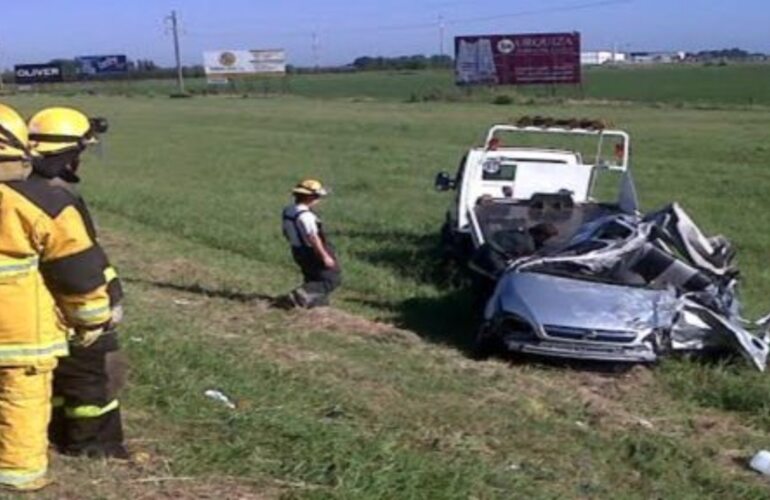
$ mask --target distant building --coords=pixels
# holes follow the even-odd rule
[[[681,62],[687,58],[687,54],[684,52],[633,52],[629,54],[628,61],[632,63],[641,64],[663,64]]]
[[[581,64],[586,66],[591,65],[599,65],[613,63],[621,63],[626,62],[626,54],[624,53],[609,51],[589,51],[585,52],[581,52]]]

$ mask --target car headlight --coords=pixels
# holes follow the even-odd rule
[[[515,340],[529,340],[536,339],[537,336],[533,327],[528,321],[515,314],[507,314],[500,318],[497,325],[498,331],[502,336]]]

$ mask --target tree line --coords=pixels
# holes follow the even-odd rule
[[[759,53],[751,53],[745,50],[737,48],[729,48],[731,49],[712,50],[700,51],[696,53],[687,53],[687,59],[701,61],[737,61],[735,62],[758,60],[758,61],[765,60],[769,57],[765,54]]]
[[[355,59],[352,65],[356,70],[365,71],[388,70],[413,70],[436,69],[447,69],[453,67],[453,57],[446,55],[410,55],[412,56],[388,57],[379,57],[363,56]]]

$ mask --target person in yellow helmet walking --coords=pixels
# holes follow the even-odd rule
[[[294,202],[283,210],[282,218],[284,235],[290,245],[293,258],[303,274],[303,284],[291,292],[288,298],[293,307],[310,308],[328,305],[330,294],[341,285],[341,269],[333,247],[329,241],[320,219],[314,210],[322,199],[329,194],[319,180],[306,179],[297,184],[292,191]]]
[[[112,320],[106,281],[101,268],[92,261],[77,258],[93,246],[85,222],[76,205],[76,200],[67,192],[30,177],[32,158],[26,124],[16,111],[0,103],[0,219],[2,223],[0,234],[0,487],[17,491],[34,491],[47,485],[48,448],[47,429],[51,415],[52,374],[59,358],[68,355],[67,334],[86,342],[107,328]],[[81,280],[84,275],[89,277],[87,282]]]
[[[125,447],[119,403],[117,395],[124,382],[126,363],[120,351],[115,327],[122,316],[122,287],[116,272],[98,242],[95,228],[85,202],[73,187],[79,182],[78,170],[83,152],[88,146],[98,143],[100,135],[107,132],[107,122],[103,119],[90,118],[78,110],[67,108],[56,107],[44,109],[29,120],[30,147],[38,156],[33,162],[33,178],[39,179],[50,186],[68,193],[85,223],[90,247],[57,266],[64,272],[69,273],[71,278],[67,285],[55,282],[50,285],[56,290],[63,288],[75,291],[89,288],[93,282],[105,282],[112,316],[110,326],[86,342],[76,339],[70,344],[70,356],[62,359],[54,372],[53,393],[53,415],[49,430],[49,438],[56,449],[63,454],[127,459],[129,455]],[[95,274],[87,274],[82,266],[88,266]]]

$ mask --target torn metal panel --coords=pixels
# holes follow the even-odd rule
[[[675,203],[664,209],[649,215],[645,220],[652,222],[658,230],[662,239],[670,244],[690,261],[695,266],[716,276],[725,276],[735,272],[731,264],[735,254],[731,244],[722,236],[711,238],[705,236],[679,204]]]
[[[696,351],[701,350],[720,351],[738,351],[761,371],[766,369],[769,348],[767,342],[755,336],[737,324],[685,296],[680,300],[680,314],[671,331],[671,348],[675,350]]]

